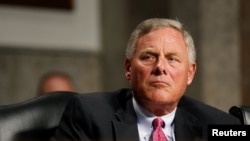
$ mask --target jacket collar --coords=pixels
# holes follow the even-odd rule
[[[189,105],[186,104],[187,100],[188,99],[184,96],[178,105],[174,121],[175,129],[175,133],[176,141],[194,141],[198,140],[198,141],[202,140],[204,141],[204,134],[206,131],[202,127],[200,124],[201,122],[198,117],[189,111]]]
[[[117,141],[124,140],[124,141],[128,140],[132,141],[139,140],[139,137],[137,125],[137,119],[132,102],[132,96],[131,92],[129,93],[127,93],[126,101],[127,101],[124,106],[123,104],[122,107],[117,111],[115,115],[117,117],[112,122],[116,136],[115,137]]]
[[[139,136],[137,124],[137,119],[135,111],[132,102],[132,95],[131,91],[129,91],[125,94],[126,96],[124,104],[122,104],[120,109],[118,109],[115,115],[116,119],[112,120],[112,122],[115,134],[115,139],[118,141],[124,141],[128,140],[133,141],[139,141]],[[193,114],[189,112],[183,107],[179,105],[177,109],[174,121],[175,127],[175,137],[176,141],[191,141],[202,140],[199,138],[197,138],[202,136],[203,129],[200,129],[197,123],[198,119],[199,118],[193,115]]]

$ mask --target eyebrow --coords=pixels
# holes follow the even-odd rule
[[[159,53],[152,48],[149,47],[144,49],[140,52],[140,54],[144,54],[148,53],[157,55]],[[169,51],[171,52],[166,52],[168,53],[164,55],[166,56],[178,56],[179,53],[175,51]]]
[[[141,53],[143,54],[144,53],[152,53],[156,54],[156,51],[151,48],[147,48],[143,50],[142,51]]]

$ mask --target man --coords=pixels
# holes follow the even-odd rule
[[[47,94],[51,92],[58,91],[74,91],[73,83],[70,77],[70,76],[65,73],[58,71],[52,71],[47,73],[42,76],[39,82],[38,89],[38,94],[39,96],[45,94]]]
[[[154,18],[146,20],[139,24],[133,32],[128,42],[126,53],[125,66],[125,75],[131,85],[131,89],[122,89],[115,92],[101,93],[95,93],[78,95],[69,103],[63,116],[61,122],[54,139],[62,141],[69,140],[80,141],[94,141],[98,140],[107,141],[129,141],[133,140],[148,141],[155,140],[154,137],[163,137],[163,140],[174,141],[207,140],[207,125],[212,124],[241,124],[238,120],[224,112],[188,97],[184,96],[187,86],[191,84],[196,71],[196,54],[192,38],[187,31],[184,30],[182,26],[178,21],[167,19]],[[156,122],[161,124],[160,127],[153,127]],[[155,128],[158,129],[155,134]]]

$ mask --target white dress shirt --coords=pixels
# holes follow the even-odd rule
[[[150,112],[146,110],[138,104],[134,98],[133,99],[133,104],[137,117],[137,123],[139,135],[140,141],[150,141],[150,137],[152,133],[153,129],[152,125],[152,121],[157,117],[151,113]],[[176,109],[176,107],[174,111],[166,115],[160,117],[165,123],[165,128],[163,128],[163,131],[166,136],[168,140],[169,141],[175,141],[174,131],[174,127],[173,120],[175,115]]]

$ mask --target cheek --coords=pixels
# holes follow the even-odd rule
[[[137,81],[142,81],[148,78],[150,74],[151,70],[151,69],[144,66],[145,67],[139,66],[135,67],[132,71],[131,69],[132,77],[133,77],[132,80],[133,78],[139,80]]]
[[[187,70],[183,69],[178,71],[173,71],[171,74],[172,78],[176,85],[187,85],[188,83],[188,77]]]

